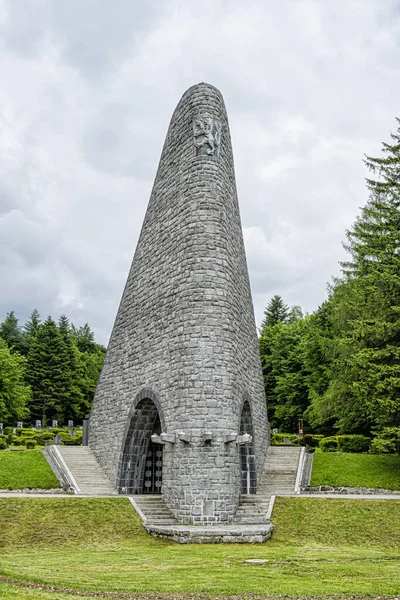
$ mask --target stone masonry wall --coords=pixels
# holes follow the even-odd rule
[[[257,471],[261,472],[267,447],[267,418],[263,382],[236,190],[230,134],[223,98],[217,89],[204,82],[189,89],[182,98],[173,114],[138,244],[116,319],[96,393],[90,421],[89,444],[111,479],[115,482],[127,419],[135,396],[144,388],[150,388],[161,404],[167,433],[183,431],[191,436],[190,442],[167,443],[164,447],[163,480],[163,497],[169,508],[184,523],[231,521],[240,496],[240,453],[238,445],[224,443],[224,436],[231,431],[239,432],[242,405],[245,397],[249,399],[252,410]],[[195,121],[208,118],[220,123],[220,144],[211,154],[211,144],[196,148]],[[202,435],[207,430],[214,434],[210,445],[204,444]]]

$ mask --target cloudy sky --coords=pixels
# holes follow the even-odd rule
[[[100,342],[107,342],[139,234],[169,121],[184,90],[202,80],[217,86],[224,95],[231,127],[242,220],[257,322],[272,295],[280,294],[289,305],[299,304],[310,313],[326,298],[326,283],[339,272],[338,261],[345,257],[340,242],[366,200],[364,154],[379,155],[382,143],[396,127],[395,116],[400,116],[400,0],[381,0],[113,0],[0,0],[0,321],[12,309],[23,322],[35,306],[44,316],[66,313],[77,326],[88,321]]]

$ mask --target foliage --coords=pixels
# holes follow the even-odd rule
[[[17,428],[15,433],[17,437],[18,436],[34,436],[36,432],[34,429],[28,428]]]
[[[47,462],[41,450],[36,450],[9,451],[3,452],[0,457],[0,489],[9,489],[38,488],[47,489],[59,487],[59,483]],[[3,526],[4,522],[0,520]]]
[[[43,446],[44,446],[46,442],[50,442],[54,441],[54,434],[48,431],[44,431],[40,432],[37,432],[34,437],[34,439],[38,445]]]
[[[299,590],[306,591],[309,597],[325,597],[329,594],[377,595],[396,594],[400,584],[398,565],[400,538],[400,523],[397,517],[399,502],[310,499],[306,498],[278,498],[272,515],[275,528],[272,539],[264,544],[179,544],[151,537],[145,531],[139,518],[126,498],[104,499],[23,499],[0,499],[0,545],[2,549],[1,572],[13,579],[71,588],[84,597],[85,589],[100,596],[106,591],[127,596],[156,593],[184,600],[198,595],[248,597],[254,595],[299,596]],[[263,565],[244,564],[245,559],[263,558],[269,561]],[[62,598],[56,589],[52,595]]]
[[[370,197],[353,226],[347,233],[346,249],[350,256],[348,261],[342,263],[342,278],[336,282],[333,291],[334,317],[337,334],[337,362],[326,398],[331,406],[340,431],[351,431],[368,432],[372,429],[400,425],[400,244],[400,201],[399,184],[400,162],[399,130],[393,137],[396,143],[382,145],[386,158],[375,159],[368,157],[366,163],[371,170],[379,174],[379,180],[367,179]]]
[[[323,452],[336,452],[338,449],[338,442],[337,437],[328,437],[323,439],[319,442],[319,446],[320,448]]]
[[[50,317],[39,327],[37,334],[31,344],[28,355],[27,370],[27,377],[32,389],[32,400],[30,406],[31,416],[42,420],[42,424],[46,425],[47,419],[60,419],[64,418],[65,406],[71,405],[71,374],[69,366],[68,351],[63,338],[54,321]]]
[[[307,379],[309,374],[304,361],[304,340],[308,327],[308,317],[286,324],[280,322],[264,329],[259,341],[269,416],[272,427],[278,427],[285,430],[296,431],[299,420],[303,418],[304,412],[309,403]]]
[[[370,438],[364,436],[359,434],[352,435],[341,435],[325,438],[319,441],[319,446],[323,452],[330,452],[335,451],[351,453],[357,453],[368,452],[370,447],[371,442]]]
[[[28,439],[26,442],[26,448],[29,449],[34,449],[36,445],[36,441],[33,439]]]
[[[7,447],[7,443],[6,439],[0,439],[0,450],[5,450]]]
[[[370,438],[364,436],[359,434],[355,434],[353,435],[341,435],[337,436],[338,444],[338,448],[340,452],[359,453],[368,452],[370,448],[371,442]]]
[[[8,423],[26,418],[28,414],[28,405],[31,395],[30,387],[24,382],[26,364],[26,360],[16,351],[12,353],[3,339],[0,339],[0,421]]]
[[[282,298],[278,295],[275,295],[270,301],[266,308],[264,312],[264,317],[263,321],[261,325],[261,330],[263,333],[265,328],[274,326],[278,323],[283,323],[287,321],[289,314],[289,307],[284,303]]]
[[[0,326],[0,422],[14,424],[19,420],[28,420],[29,410],[32,406],[31,419],[40,418],[44,427],[47,420],[55,417],[62,422],[69,420],[80,421],[90,410],[97,382],[104,361],[105,347],[95,342],[93,333],[88,324],[78,328],[71,324],[65,315],[61,315],[57,327],[50,317],[45,323],[41,323],[41,316],[35,308],[21,329],[18,324],[18,320],[12,310]],[[11,400],[7,401],[7,413],[2,396],[3,386],[2,378],[6,378],[7,371],[1,363],[5,356],[8,361],[8,368],[12,370],[15,378],[15,371],[25,388],[24,411],[16,401],[10,411],[9,405]],[[14,363],[10,362],[9,355],[16,356]],[[15,402],[20,396],[13,394]],[[25,356],[27,361],[23,362]]]
[[[25,346],[22,333],[20,329],[18,324],[18,320],[15,315],[13,310],[7,314],[6,318],[0,326],[0,338],[3,339],[11,351],[17,351],[23,353],[25,349]]]
[[[34,309],[31,313],[30,317],[26,322],[23,327],[23,336],[25,344],[26,351],[28,352],[31,343],[37,334],[39,326],[41,322],[41,318],[38,310]]]
[[[289,440],[289,444],[292,445],[301,445],[302,440],[303,439],[298,437],[298,436],[294,434],[276,433],[271,433],[271,445],[282,445],[286,444],[285,440]]]
[[[336,487],[344,486],[355,487],[378,488],[390,490],[400,490],[400,457],[395,455],[352,454],[348,453],[327,453],[316,450],[314,455],[311,481],[310,485],[314,486],[325,485]]]
[[[371,451],[375,453],[396,453],[400,455],[400,427],[385,427],[373,440],[371,446]]]

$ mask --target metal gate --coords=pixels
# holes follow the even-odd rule
[[[150,442],[148,448],[146,459],[145,468],[143,492],[147,494],[156,493],[161,494],[162,476],[162,463],[163,451],[161,446]]]

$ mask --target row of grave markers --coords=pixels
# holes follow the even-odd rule
[[[37,430],[41,430],[42,428],[42,421],[40,420],[36,420],[35,425],[35,429]],[[52,424],[51,428],[57,428],[58,426],[58,421],[56,420],[52,420]],[[74,424],[73,420],[68,420],[68,428],[71,429],[73,428]],[[23,422],[18,421],[16,425],[16,429],[23,428]],[[3,434],[4,428],[3,423],[0,423],[0,435]]]

